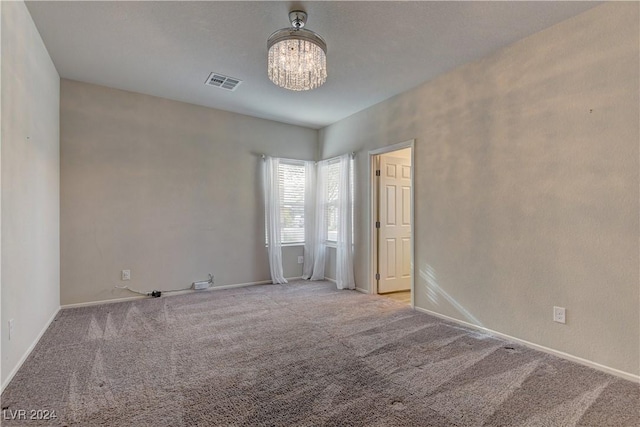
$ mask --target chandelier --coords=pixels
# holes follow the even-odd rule
[[[314,89],[325,83],[327,77],[326,58],[327,46],[322,37],[312,31],[303,28],[307,19],[307,14],[303,11],[296,10],[289,13],[289,19],[293,28],[285,28],[274,32],[268,39],[268,76],[273,83],[288,90],[301,91]]]

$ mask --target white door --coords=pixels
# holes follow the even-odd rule
[[[379,217],[380,225],[378,236],[378,269],[380,276],[378,283],[378,293],[385,293],[406,290],[410,290],[411,282],[411,164],[410,158],[396,157],[391,153],[387,155],[380,155],[380,175],[378,196],[379,200]]]

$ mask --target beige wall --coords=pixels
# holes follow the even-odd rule
[[[164,99],[63,79],[61,87],[61,303],[69,304],[129,297],[135,294],[114,288],[125,284],[144,291],[186,288],[194,281],[206,279],[209,272],[214,273],[216,286],[270,280],[265,240],[261,176],[261,154],[313,160],[317,149],[317,131]],[[301,276],[301,266],[297,262],[297,256],[302,254],[302,247],[285,247],[283,251],[285,276],[290,277]],[[131,269],[131,282],[120,281],[120,271]]]
[[[1,264],[2,278],[1,301],[1,375],[3,387],[14,370],[28,352],[59,307],[59,242],[59,76],[23,2],[0,2],[2,19],[1,34],[2,51],[1,80],[2,121],[1,126],[1,195],[2,201]],[[8,340],[8,319],[14,319],[14,335]]]
[[[335,282],[336,278],[337,254],[337,250],[335,246],[326,247],[325,264],[325,275],[324,277]]]
[[[415,138],[415,265],[417,306],[596,362],[628,373],[639,374],[639,189],[639,23],[638,3],[607,3],[509,46],[484,59],[459,68],[421,86],[390,99],[328,127],[320,131],[321,158],[328,158],[349,151],[357,151],[358,183],[368,183],[368,150]],[[368,190],[357,191],[356,279],[359,287],[368,287],[369,239]],[[552,322],[552,306],[567,307],[567,325]]]

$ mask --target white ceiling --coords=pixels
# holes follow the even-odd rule
[[[313,128],[323,127],[437,76],[460,65],[480,58],[516,41],[595,6],[597,2],[354,2],[334,1],[300,2],[46,2],[26,3],[61,77],[137,92]],[[328,80],[324,86],[309,92],[293,92],[273,86],[266,74],[266,40],[273,31],[289,26],[287,14],[295,8],[301,8],[309,13],[307,27],[323,36],[328,43]],[[243,83],[233,92],[203,85],[211,71],[242,79]]]

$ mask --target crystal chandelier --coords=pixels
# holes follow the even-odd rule
[[[289,12],[289,19],[293,28],[284,28],[273,33],[268,39],[268,75],[271,81],[279,86],[290,90],[299,91],[315,89],[325,83],[327,77],[326,58],[327,46],[322,37],[312,31],[303,28],[307,19],[307,13],[297,10]]]

